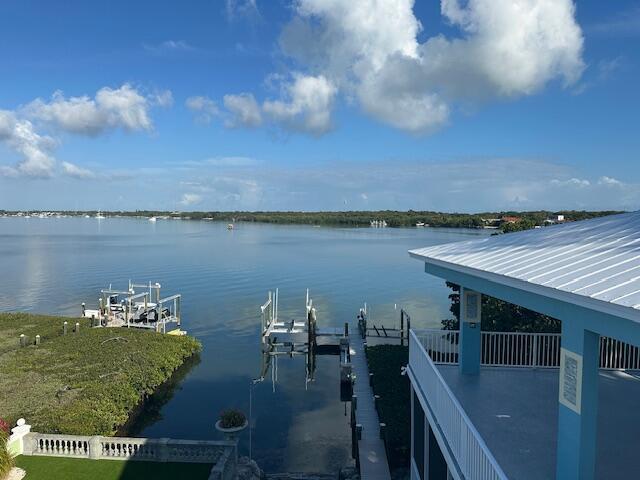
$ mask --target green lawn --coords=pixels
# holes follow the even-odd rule
[[[152,393],[172,376],[173,372],[200,349],[200,344],[192,337],[166,335],[148,331],[120,328],[89,328],[87,320],[17,313],[0,313],[0,415],[12,424],[20,417],[25,418],[34,431],[84,435],[113,435],[118,427],[126,422],[130,413],[145,396]],[[29,345],[21,348],[18,340],[20,333],[27,336]],[[72,327],[78,320],[81,324],[80,333],[72,333]],[[69,322],[69,334],[62,335],[63,321]],[[38,333],[41,337],[40,345],[34,345],[34,339]]]
[[[188,479],[192,480],[208,479],[212,464],[176,463],[160,463],[137,461],[97,460],[58,458],[54,457],[18,456],[15,464],[27,472],[25,480],[139,480],[143,479],[164,480]]]

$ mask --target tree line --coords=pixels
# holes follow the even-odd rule
[[[564,214],[566,221],[575,221],[617,213],[613,211],[534,211],[520,212],[516,211],[469,213],[454,213],[410,210],[406,211],[390,210],[366,211],[197,211],[174,212],[155,210],[136,210],[134,211],[105,211],[101,213],[106,216],[143,217],[159,217],[166,216],[175,218],[232,222],[254,222],[284,224],[298,224],[352,227],[369,226],[372,220],[385,220],[389,227],[410,227],[422,222],[432,227],[465,228],[481,228],[488,225],[500,226],[505,231],[514,231],[544,225],[546,219]],[[95,215],[98,211],[56,211],[56,213],[67,215]],[[490,222],[491,219],[500,219],[507,216],[519,218],[517,222],[511,223]],[[0,215],[10,215],[18,212],[0,210]]]

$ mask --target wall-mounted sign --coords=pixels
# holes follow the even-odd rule
[[[481,309],[481,294],[477,292],[464,289],[464,295],[463,293],[464,315],[464,321],[467,322],[476,323],[480,321]]]
[[[582,356],[561,347],[560,367],[559,402],[579,414],[581,413],[582,367]]]

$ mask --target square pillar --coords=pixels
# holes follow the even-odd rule
[[[460,294],[460,329],[459,352],[459,368],[461,373],[474,375],[479,373],[481,360],[481,303],[482,297],[481,293],[477,292],[461,287]]]
[[[583,329],[576,320],[563,321],[560,358],[559,387],[559,404],[556,478],[565,480],[593,480],[595,475],[596,448],[597,434],[599,351],[599,334]]]

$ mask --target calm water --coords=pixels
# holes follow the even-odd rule
[[[305,288],[310,288],[320,326],[339,326],[352,319],[365,300],[369,305],[373,322],[397,323],[400,305],[412,315],[412,326],[438,326],[440,319],[448,317],[448,290],[441,280],[425,275],[422,264],[408,257],[407,249],[466,239],[487,233],[475,230],[417,229],[349,229],[240,224],[231,232],[221,223],[166,220],[153,223],[140,219],[47,219],[0,218],[0,309],[78,315],[82,301],[92,309],[99,296],[99,290],[110,284],[125,287],[129,278],[138,282],[157,281],[163,285],[163,294],[183,293],[183,328],[201,340],[204,347],[200,362],[188,371],[169,400],[138,434],[153,437],[218,438],[213,426],[220,410],[233,405],[249,412],[249,383],[260,371],[259,310],[269,289],[280,288],[280,318],[303,318]],[[317,359],[316,380],[305,389],[304,358],[279,359],[277,384],[266,381],[253,388],[253,456],[266,471],[333,471],[350,459],[350,436],[346,406],[340,402],[338,358],[322,356]],[[240,446],[248,453],[248,434]]]

